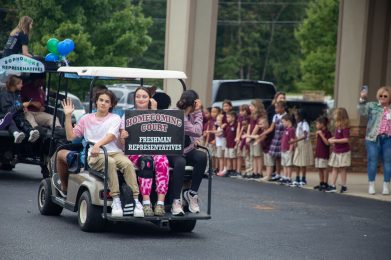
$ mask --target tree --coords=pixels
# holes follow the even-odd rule
[[[295,83],[300,75],[300,69],[298,61],[300,55],[299,44],[294,35],[295,26],[304,18],[306,4],[307,0],[299,1],[282,1],[259,0],[245,1],[238,0],[234,1],[224,1],[219,4],[218,25],[218,29],[216,49],[215,78],[219,79],[240,78],[273,81],[279,90],[291,91],[295,89]]]
[[[306,11],[306,17],[295,33],[296,37],[300,43],[302,54],[302,58],[300,62],[302,77],[298,85],[301,90],[311,89],[309,90],[320,89],[325,90],[327,94],[332,94],[334,83],[336,48],[338,20],[338,13],[339,7],[338,0],[313,0],[309,5]]]
[[[34,55],[45,56],[48,52],[46,48],[47,40],[54,37],[60,40],[71,38],[75,43],[75,50],[67,58],[72,65],[79,66],[129,66],[135,57],[142,55],[151,43],[151,39],[148,35],[148,30],[152,23],[152,19],[144,16],[141,5],[132,5],[130,1],[114,0],[91,0],[87,1],[67,0],[24,0],[10,1],[0,0],[6,4],[7,10],[17,10],[16,15],[12,15],[13,25],[10,21],[11,12],[1,16],[2,29],[3,31],[3,20],[8,22],[7,35],[17,25],[18,17],[25,15],[32,17],[34,22],[30,40],[30,50]],[[71,86],[71,90],[80,96],[78,86]]]

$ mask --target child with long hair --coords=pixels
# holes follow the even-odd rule
[[[212,169],[213,167],[215,173],[219,172],[218,171],[219,165],[219,160],[216,156],[217,151],[216,144],[216,135],[212,132],[209,131],[214,131],[217,129],[216,126],[217,116],[221,113],[221,109],[218,107],[212,107],[211,110],[211,118],[210,122],[211,126],[209,130],[208,131],[210,135],[209,140],[210,138],[210,143],[209,148],[211,152],[212,160]]]
[[[6,91],[3,91],[0,96],[0,114],[4,114],[8,113],[8,112],[12,114],[12,119],[7,127],[9,134],[14,137],[14,143],[21,143],[27,135],[29,136],[28,141],[32,143],[38,140],[40,135],[38,130],[34,129],[29,122],[25,118],[24,112],[31,103],[31,100],[27,102],[22,103],[21,98],[20,92],[23,86],[23,83],[21,79],[15,76],[11,76],[6,83]]]
[[[328,186],[328,163],[330,152],[330,144],[328,140],[332,137],[331,133],[328,129],[328,125],[329,119],[325,116],[321,116],[316,119],[316,129],[317,129],[316,133],[317,139],[316,137],[315,160],[315,168],[317,168],[319,172],[319,177],[320,181],[319,185],[318,185],[313,188],[322,191],[326,190]]]
[[[345,108],[339,107],[341,108],[336,108],[333,114],[333,117],[335,125],[335,131],[334,136],[327,140],[333,146],[333,150],[329,161],[329,165],[332,169],[331,185],[327,188],[326,192],[336,192],[336,182],[339,174],[341,181],[341,188],[340,192],[343,193],[347,191],[347,188],[346,184],[347,180],[347,169],[351,164],[351,153],[349,144],[350,132],[349,119],[348,114]]]
[[[296,143],[296,148],[294,153],[293,164],[297,167],[296,180],[292,184],[292,186],[302,186],[307,184],[306,177],[306,171],[308,166],[313,165],[313,151],[311,142],[310,137],[310,128],[308,122],[306,121],[304,111],[301,110],[296,112],[295,115],[297,123],[296,130],[296,139],[292,143]],[[301,177],[299,176],[301,172]]]
[[[235,140],[236,142],[236,149],[237,157],[236,168],[236,172],[240,174],[241,177],[246,176],[241,174],[242,165],[246,158],[249,155],[247,151],[249,147],[248,148],[248,144],[246,144],[246,140],[244,135],[247,133],[248,122],[250,114],[251,113],[248,105],[244,104],[239,107],[239,115],[237,118],[237,131]]]
[[[223,123],[223,114],[218,114],[216,122],[216,127],[215,125],[216,130],[210,131],[210,132],[215,134],[216,142],[216,157],[218,160],[219,167],[219,171],[216,175],[221,177],[226,175],[226,171],[224,159],[224,155],[226,147],[226,139],[224,135],[224,131],[222,127]]]
[[[269,154],[275,161],[276,172],[275,176],[270,179],[272,181],[277,181],[280,179],[281,163],[281,139],[283,134],[284,128],[282,121],[282,117],[286,114],[285,107],[285,102],[279,100],[275,105],[275,110],[276,114],[273,117],[272,122],[269,128],[261,134],[261,137],[265,135],[272,135],[273,137],[269,150]]]
[[[262,171],[263,165],[263,153],[259,137],[260,129],[256,127],[258,120],[262,117],[266,116],[266,111],[261,100],[259,99],[255,99],[251,101],[250,109],[251,113],[250,117],[249,126],[247,132],[247,138],[246,142],[249,143],[250,151],[250,156],[252,159],[253,173],[251,177],[255,179],[259,179],[263,177]]]

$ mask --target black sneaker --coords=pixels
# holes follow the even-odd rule
[[[231,171],[229,177],[235,178],[239,176],[237,175],[241,175],[235,171]]]
[[[326,190],[326,192],[331,193],[335,193],[336,191],[336,187],[332,185],[329,185]]]
[[[281,178],[281,176],[277,174],[275,176],[271,178],[271,181],[279,181]]]
[[[344,193],[348,191],[346,190],[348,190],[346,186],[341,186],[341,188],[340,193]]]
[[[316,190],[322,190],[322,187],[323,183],[320,183],[320,184],[314,187],[313,189]]]
[[[321,191],[326,191],[329,185],[327,183],[323,183],[321,186],[321,190],[320,188]]]

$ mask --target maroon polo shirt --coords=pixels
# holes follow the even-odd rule
[[[295,129],[293,127],[289,127],[285,129],[284,128],[284,132],[281,141],[281,152],[284,152],[289,151],[290,146],[289,142],[291,139],[295,139]]]
[[[325,144],[320,136],[321,135],[317,135],[317,140],[315,152],[315,158],[328,159],[329,159],[330,152],[329,145],[327,145]],[[327,129],[323,130],[322,131],[322,132],[325,138],[328,139],[332,137],[331,132]]]
[[[227,148],[234,148],[235,146],[236,131],[237,127],[237,123],[236,121],[232,124],[227,124],[225,128],[224,129],[224,133],[226,140],[226,144]]]
[[[349,143],[344,143],[340,144],[336,143],[334,145],[333,152],[336,153],[342,153],[349,152],[350,150],[350,148]],[[345,128],[343,129],[337,129],[336,128],[334,137],[337,139],[349,138],[350,136],[350,130],[349,128]]]

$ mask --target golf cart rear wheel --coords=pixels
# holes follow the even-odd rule
[[[175,220],[171,220],[169,223],[169,227],[171,231],[178,232],[192,232],[196,225],[196,220],[183,220],[179,221]]]
[[[88,232],[94,232],[102,230],[104,226],[105,222],[105,221],[102,217],[102,207],[97,206],[93,205],[92,204],[90,195],[88,191],[84,191],[80,197],[79,201],[78,202],[78,222],[81,229],[82,230]]]
[[[52,192],[51,191],[51,185],[50,180],[51,179],[47,178],[42,180],[39,186],[38,195],[38,206],[39,210],[42,215],[60,215],[63,209],[62,207],[52,202],[51,197]]]

